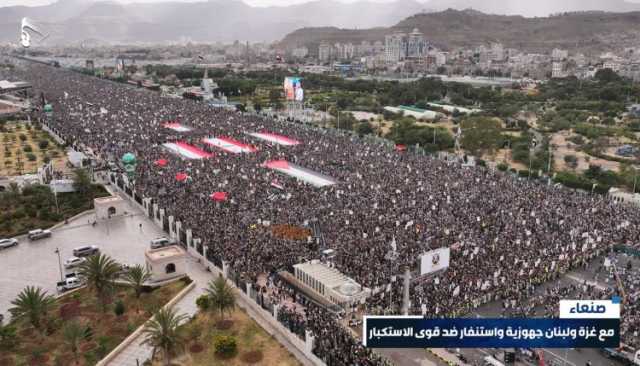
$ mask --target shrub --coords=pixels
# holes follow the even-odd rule
[[[203,294],[196,299],[196,304],[201,311],[206,311],[209,309],[210,305],[209,297],[208,296]]]
[[[507,171],[509,167],[508,165],[504,163],[501,163],[497,165],[497,169],[504,172],[505,171]]]
[[[124,303],[120,300],[118,300],[115,305],[114,312],[117,317],[122,316],[125,312],[125,307]]]
[[[32,162],[37,160],[36,154],[35,156],[33,153],[29,153],[25,156],[27,156],[28,161],[32,161]]]
[[[23,151],[27,153],[29,153],[33,151],[32,147],[30,146],[32,145],[26,145],[23,147]]]
[[[50,162],[51,160],[49,156],[45,155],[43,158],[43,162],[46,164]]]
[[[564,158],[565,163],[570,167],[573,168],[577,167],[578,163],[577,157],[573,155],[566,155]]]
[[[39,148],[42,150],[43,150],[47,149],[49,145],[49,141],[47,140],[40,140],[38,143]]]
[[[19,137],[19,139],[23,142],[27,140],[27,136],[24,134],[20,134]]]
[[[237,351],[237,344],[235,339],[233,336],[217,335],[214,338],[213,343],[214,349],[216,354],[227,357],[233,356]]]

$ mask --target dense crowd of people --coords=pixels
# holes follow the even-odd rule
[[[194,101],[168,98],[153,92],[40,65],[24,65],[14,73],[33,84],[35,93],[54,107],[47,123],[61,136],[79,148],[89,150],[97,159],[117,161],[126,153],[134,153],[138,162],[134,182],[137,192],[158,202],[168,213],[193,230],[193,236],[202,239],[209,252],[227,262],[233,270],[256,282],[259,275],[290,268],[295,264],[320,257],[316,240],[298,241],[274,237],[267,226],[281,224],[305,227],[314,221],[320,229],[327,247],[335,250],[334,267],[373,291],[373,296],[366,302],[367,313],[399,313],[402,301],[402,282],[400,277],[406,266],[415,269],[420,255],[434,248],[451,247],[451,266],[439,275],[413,279],[411,286],[411,313],[433,316],[461,315],[489,301],[500,300],[509,303],[571,268],[576,267],[609,250],[614,243],[637,247],[640,242],[640,210],[613,203],[605,198],[523,180],[486,168],[466,168],[456,163],[396,151],[388,146],[330,129],[320,129],[210,107]],[[330,365],[367,365],[371,356],[336,325],[328,330],[329,314],[314,308],[306,314],[306,323],[316,335],[316,353],[328,358],[329,350],[351,355],[353,361],[325,360]],[[335,179],[337,184],[319,188],[263,167],[268,160],[286,160]],[[226,153],[203,144],[202,137],[225,136],[256,146],[259,151],[242,154]],[[209,159],[189,160],[172,154],[161,144],[180,140],[216,154]],[[255,139],[247,133],[265,131],[283,135],[302,142],[296,146],[280,146]],[[162,126],[168,121],[178,121],[192,130],[181,133]],[[220,204],[212,201],[209,195],[217,191],[227,192],[228,200]],[[176,181],[176,173],[187,173],[189,180]],[[162,168],[154,163],[163,158],[169,162]],[[638,314],[637,308],[632,318],[637,330]],[[394,242],[396,255],[388,255]],[[274,179],[283,187],[272,186]]]

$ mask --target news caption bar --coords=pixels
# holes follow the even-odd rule
[[[618,298],[610,300],[587,301],[583,300],[560,300],[560,318],[452,318],[426,319],[420,316],[365,316],[363,320],[363,346],[371,348],[589,348],[618,348],[620,343],[620,302]]]

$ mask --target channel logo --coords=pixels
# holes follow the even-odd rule
[[[620,297],[614,297],[610,300],[560,300],[559,311],[560,318],[567,319],[620,319]]]

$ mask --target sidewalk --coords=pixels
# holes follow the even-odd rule
[[[173,306],[179,314],[186,314],[190,317],[198,311],[195,301],[197,297],[203,294],[208,280],[205,276],[196,272],[202,272],[206,274],[206,272],[193,270],[199,268],[196,262],[189,258],[187,266],[187,271],[192,280],[196,283],[195,287],[177,303]],[[109,366],[135,366],[142,365],[143,362],[151,358],[152,352],[152,347],[142,344],[145,335],[139,335],[131,344],[115,357],[112,361],[107,364]]]

